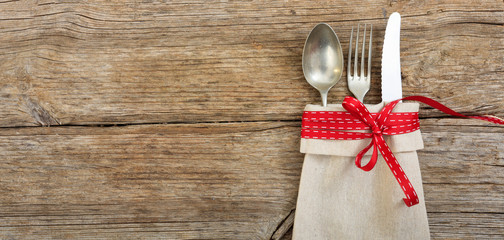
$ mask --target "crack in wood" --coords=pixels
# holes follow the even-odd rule
[[[62,124],[56,117],[54,121],[58,121],[56,126],[50,125],[43,125],[41,126],[61,127],[104,127],[102,128],[119,127],[137,126],[148,125],[192,125],[215,124],[225,124],[248,123],[292,123],[292,126],[297,126],[301,127],[301,120],[262,120],[240,121],[203,121],[197,122],[193,121],[183,122],[185,121],[177,122],[155,122],[133,123],[118,123],[112,124],[108,123],[104,124]],[[36,128],[40,126],[0,126],[0,130],[1,128],[7,129],[12,128],[12,129],[19,128]],[[270,127],[262,129],[258,130],[255,130],[256,132],[277,129],[282,127]]]
[[[270,239],[273,240],[277,240],[282,238],[293,226],[295,213],[295,209],[292,209],[289,213],[278,225],[276,229],[273,233]]]

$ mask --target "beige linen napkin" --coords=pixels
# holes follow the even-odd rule
[[[420,130],[410,133],[385,137],[386,141],[410,180],[419,197],[420,203],[408,208],[403,201],[404,194],[380,153],[376,166],[370,172],[366,172],[355,166],[355,157],[362,149],[368,145],[371,139],[355,140],[335,140],[301,139],[301,152],[306,154],[303,166],[299,190],[293,233],[294,240],[338,239],[426,239],[430,237],[418,158],[416,150],[424,148]],[[418,112],[419,103],[398,103],[392,112]],[[341,105],[331,105],[324,107],[317,105],[307,105],[304,111],[345,111]],[[371,112],[378,112],[383,107],[382,103],[377,105],[365,105]],[[363,165],[367,164],[372,148],[363,159]]]

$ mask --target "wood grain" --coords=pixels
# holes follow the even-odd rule
[[[0,168],[1,182],[0,211],[1,225],[0,238],[48,237],[53,238],[138,238],[162,236],[171,239],[269,239],[283,220],[294,209],[303,155],[297,150],[299,130],[298,123],[255,123],[231,124],[150,125],[115,127],[72,127],[5,129],[0,133]]]
[[[457,3],[453,1],[358,1],[325,1],[309,3],[305,1],[270,2],[256,1],[207,3],[200,1],[141,4],[135,1],[91,1],[86,4],[54,1],[23,2],[9,1],[0,4],[1,26],[0,73],[0,126],[72,125],[105,124],[287,120],[297,120],[304,105],[319,102],[319,94],[304,81],[301,66],[301,51],[308,32],[317,22],[327,22],[336,29],[346,53],[351,27],[364,22],[374,24],[373,87],[367,98],[369,102],[380,102],[380,56],[387,16],[393,11],[400,11],[403,15],[401,48],[405,95],[421,94],[439,99],[458,110],[503,115],[502,81],[504,46],[504,7],[502,1],[468,1]],[[329,102],[341,101],[348,92],[344,78],[330,93]],[[429,116],[440,114],[426,111]],[[476,97],[481,101],[470,101]]]
[[[290,239],[303,155],[298,152],[300,117],[305,104],[320,102],[318,93],[305,82],[301,67],[301,54],[305,39],[311,28],[320,22],[329,23],[336,31],[346,53],[351,27],[361,23],[372,23],[374,28],[372,88],[366,97],[368,103],[380,102],[381,49],[387,17],[396,10],[402,14],[401,53],[404,95],[422,95],[434,98],[463,113],[494,114],[504,118],[504,2],[499,0],[479,1],[428,0],[392,1],[299,1],[141,1],[22,1],[0,1],[0,177],[0,239],[142,238],[147,239]],[[424,106],[421,111],[425,150],[419,151],[431,234],[433,239],[474,238],[504,238],[504,165],[503,128],[471,120],[455,120]],[[349,93],[343,77],[329,95],[329,102],[336,103]]]
[[[257,123],[140,125],[134,126],[104,127],[4,128],[0,133],[0,167],[1,183],[0,210],[2,222],[0,238],[25,238],[29,236],[55,238],[122,238],[157,237],[192,239],[210,238],[229,239],[279,239],[277,231],[286,232],[292,223],[302,159],[298,149],[299,122],[285,123],[258,122]],[[466,125],[465,130],[456,133],[448,126],[466,124],[467,121],[454,119],[432,120],[422,120],[426,147],[419,152],[429,219],[433,237],[503,237],[504,222],[502,212],[504,189],[502,144],[491,140],[502,136],[504,129],[485,126],[474,120],[475,125]],[[459,136],[473,141],[471,150]],[[431,157],[440,151],[447,158]],[[460,226],[454,233],[453,226]]]

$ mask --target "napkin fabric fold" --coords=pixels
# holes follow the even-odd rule
[[[418,194],[420,203],[412,207],[407,207],[402,200],[404,194],[381,155],[374,169],[368,172],[363,171],[355,166],[355,156],[370,143],[371,139],[353,140],[337,140],[301,139],[301,150],[305,155],[300,184],[294,226],[293,239],[429,239],[430,235],[424,199],[419,163],[416,151],[423,148],[422,133],[418,130],[413,132],[399,135],[385,136],[385,140],[390,147]],[[418,112],[419,103],[398,103],[392,112]],[[324,107],[317,105],[307,105],[304,111],[345,111],[341,105],[331,105]],[[382,103],[375,105],[365,105],[372,112],[379,112],[384,105]],[[363,166],[369,158],[370,151],[363,161]]]

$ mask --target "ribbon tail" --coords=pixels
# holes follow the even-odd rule
[[[355,160],[355,163],[357,167],[365,171],[369,171],[373,169],[377,161],[378,155],[378,153],[374,138],[373,139],[369,145],[358,153]],[[371,148],[372,145],[373,147],[373,152],[371,157],[368,163],[364,166],[361,165],[361,162],[362,158],[367,151]]]
[[[482,120],[490,122],[497,124],[504,125],[504,119],[499,118],[495,116],[487,115],[479,116],[465,115],[457,112],[438,102],[434,100],[427,97],[419,96],[410,96],[408,97],[403,98],[400,100],[411,100],[421,102],[439,110],[447,114],[454,116],[466,118],[470,118]]]
[[[417,200],[405,198],[403,198],[404,203],[405,201],[406,206],[410,207],[415,205],[418,204],[418,197]]]
[[[408,207],[414,206],[419,203],[419,199],[417,194],[408,178],[392,152],[386,143],[382,135],[378,136],[376,142],[381,153],[384,159],[400,186],[402,190],[407,197],[402,199]]]

